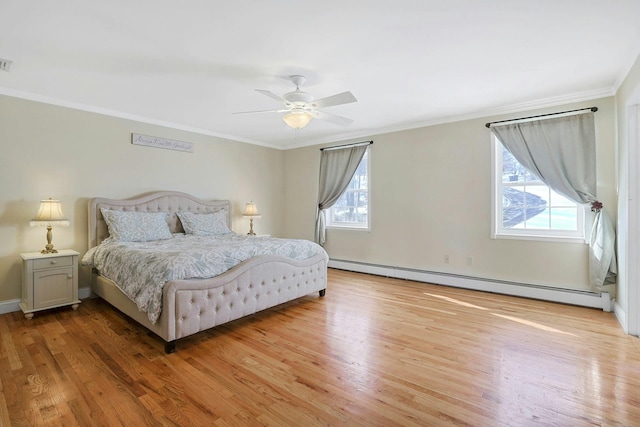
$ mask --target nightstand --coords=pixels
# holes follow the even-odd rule
[[[45,254],[37,252],[19,254],[23,261],[22,290],[22,300],[19,305],[27,319],[31,319],[36,311],[69,305],[76,311],[81,301],[78,298],[78,252],[71,250],[59,250],[59,253]]]

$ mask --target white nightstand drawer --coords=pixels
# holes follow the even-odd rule
[[[57,267],[64,267],[73,265],[73,256],[63,256],[61,257],[55,257],[39,259],[33,259],[33,266],[34,270],[45,269]]]

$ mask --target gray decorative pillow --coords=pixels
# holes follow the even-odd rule
[[[231,231],[227,225],[227,213],[225,209],[214,213],[199,214],[188,212],[176,212],[182,224],[186,234],[189,234],[205,236],[220,235],[231,233]]]
[[[156,213],[138,212],[118,211],[106,209],[101,209],[102,214],[107,224],[110,236],[113,240],[134,242],[170,239],[172,236],[167,221],[167,214],[162,212]]]

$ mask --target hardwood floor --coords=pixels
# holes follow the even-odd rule
[[[161,341],[99,299],[84,300],[78,311],[63,309],[37,313],[30,322],[19,312],[0,316],[0,426],[64,425],[99,426],[190,425],[223,426],[265,425],[280,426],[350,425],[363,426],[438,426],[442,425],[505,426],[549,425],[560,426],[640,426],[640,339],[625,335],[612,314],[601,311],[340,271],[329,270],[329,287],[324,299],[315,294],[177,342],[177,353],[165,355]]]

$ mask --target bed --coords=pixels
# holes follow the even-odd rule
[[[185,229],[180,217],[207,218],[213,216],[224,219],[226,227],[231,228],[231,202],[222,200],[206,201],[185,193],[164,191],[124,200],[101,198],[92,198],[89,203],[89,249],[83,258],[83,264],[91,267],[91,290],[113,306],[163,339],[166,354],[175,352],[177,340],[234,320],[316,292],[323,297],[327,286],[327,271],[328,255],[319,246],[307,241],[292,241],[292,243],[314,245],[321,249],[316,254],[304,259],[293,259],[278,253],[261,253],[244,260],[215,277],[197,278],[172,278],[164,282],[159,295],[161,309],[157,318],[150,318],[150,313],[138,306],[132,297],[124,293],[124,284],[114,282],[115,273],[105,274],[106,264],[102,265],[103,270],[97,269],[92,257],[112,240],[104,213],[109,217],[115,212],[119,215],[136,215],[133,213],[148,213],[163,214],[172,237],[185,238]],[[227,238],[235,241],[246,240],[263,246],[287,244],[289,239],[275,239],[245,236],[234,233]],[[137,215],[152,217],[156,215]]]

